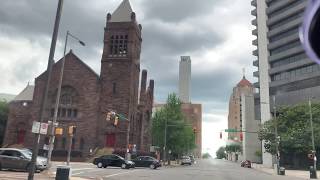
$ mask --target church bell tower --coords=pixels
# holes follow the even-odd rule
[[[100,102],[101,126],[98,132],[99,142],[104,142],[106,143],[99,146],[113,146],[119,148],[125,148],[127,144],[127,136],[128,122],[120,121],[119,126],[115,128],[112,124],[105,121],[105,112],[112,110],[127,117],[133,123],[138,102],[139,75],[140,71],[140,56],[142,39],[141,34],[142,26],[136,22],[136,16],[131,7],[129,0],[123,0],[119,6],[112,14],[108,13],[106,25],[104,33],[104,44],[101,62],[101,72],[100,77],[101,85]]]

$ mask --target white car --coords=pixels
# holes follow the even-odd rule
[[[181,161],[181,165],[185,165],[186,164],[191,165],[192,163],[192,162],[189,156],[182,156]]]

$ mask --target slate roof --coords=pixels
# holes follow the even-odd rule
[[[118,7],[112,14],[110,22],[130,22],[131,20],[131,14],[133,11],[130,4],[129,0],[123,0],[121,4]]]
[[[34,87],[35,86],[31,85],[28,84],[25,89],[16,96],[13,100],[14,101],[32,101],[33,99]]]

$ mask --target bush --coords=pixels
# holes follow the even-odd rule
[[[208,159],[211,158],[211,155],[208,153],[206,153],[202,155],[203,160],[204,159]]]

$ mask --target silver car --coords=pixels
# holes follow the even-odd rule
[[[28,149],[5,148],[4,148],[0,148],[0,170],[3,169],[7,169],[24,170],[28,171],[31,166],[31,162],[32,152]],[[36,166],[36,170],[40,170],[41,171],[47,168],[47,158],[38,156],[37,159]]]
[[[185,165],[186,164],[191,165],[192,163],[192,162],[189,156],[182,156],[181,161],[181,165]]]

